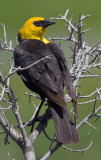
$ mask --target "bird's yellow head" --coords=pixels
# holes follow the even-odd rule
[[[47,44],[48,42],[49,44],[49,41],[43,37],[44,33],[46,32],[46,28],[50,25],[54,24],[56,22],[51,21],[41,17],[32,17],[34,18],[30,18],[29,21],[28,19],[22,28],[20,30],[18,36],[18,40],[20,41],[24,39],[35,39],[40,40]]]

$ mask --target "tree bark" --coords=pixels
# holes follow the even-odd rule
[[[34,148],[30,141],[28,139],[28,143],[27,146],[22,147],[22,150],[25,160],[36,160],[34,149]]]

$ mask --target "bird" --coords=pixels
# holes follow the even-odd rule
[[[68,94],[71,98],[73,105],[75,116],[78,117],[77,104],[77,100],[70,74],[67,64],[67,62],[63,52],[58,45],[50,41],[44,37],[44,35],[46,31],[48,26],[55,24],[56,22],[46,19],[42,17],[33,17],[29,19],[28,19],[18,33],[18,45],[15,47],[14,52],[14,61],[15,67],[19,67],[24,68],[28,66],[33,65],[27,69],[23,70],[20,70],[16,73],[20,76],[24,83],[31,91],[36,93],[40,95],[41,99],[47,99],[47,103],[52,115],[54,121],[55,129],[55,133],[57,141],[63,144],[68,144],[72,142],[74,143],[78,143],[79,141],[79,135],[76,128],[75,124],[74,124],[67,107],[67,103],[65,99],[64,93],[64,89],[66,89]],[[38,61],[40,61],[34,65],[31,64],[33,64]],[[44,57],[50,56],[50,58],[46,58]],[[45,58],[44,60],[39,60],[43,58]]]

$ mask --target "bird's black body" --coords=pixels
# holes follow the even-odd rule
[[[70,116],[68,111],[66,102],[64,99],[64,87],[65,85],[69,94],[73,100],[74,103],[76,103],[76,98],[75,93],[73,89],[72,83],[70,79],[70,76],[64,56],[62,51],[56,44],[52,43],[45,44],[45,43],[39,40],[31,39],[26,39],[21,41],[19,45],[15,48],[14,54],[14,58],[15,66],[19,68],[19,66],[23,68],[28,66],[41,59],[47,56],[51,56],[51,58],[47,58],[34,65],[28,69],[23,71],[19,71],[18,73],[22,78],[22,79],[27,87],[31,90],[37,93],[42,97],[40,98],[48,98],[48,104],[51,109],[55,125],[56,131],[56,136],[59,142],[64,143],[66,144],[71,142],[72,141],[76,143],[78,142],[79,138],[78,134]]]

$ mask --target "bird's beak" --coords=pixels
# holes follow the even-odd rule
[[[56,23],[56,22],[49,20],[45,19],[42,25],[43,28],[49,27],[48,26]]]

